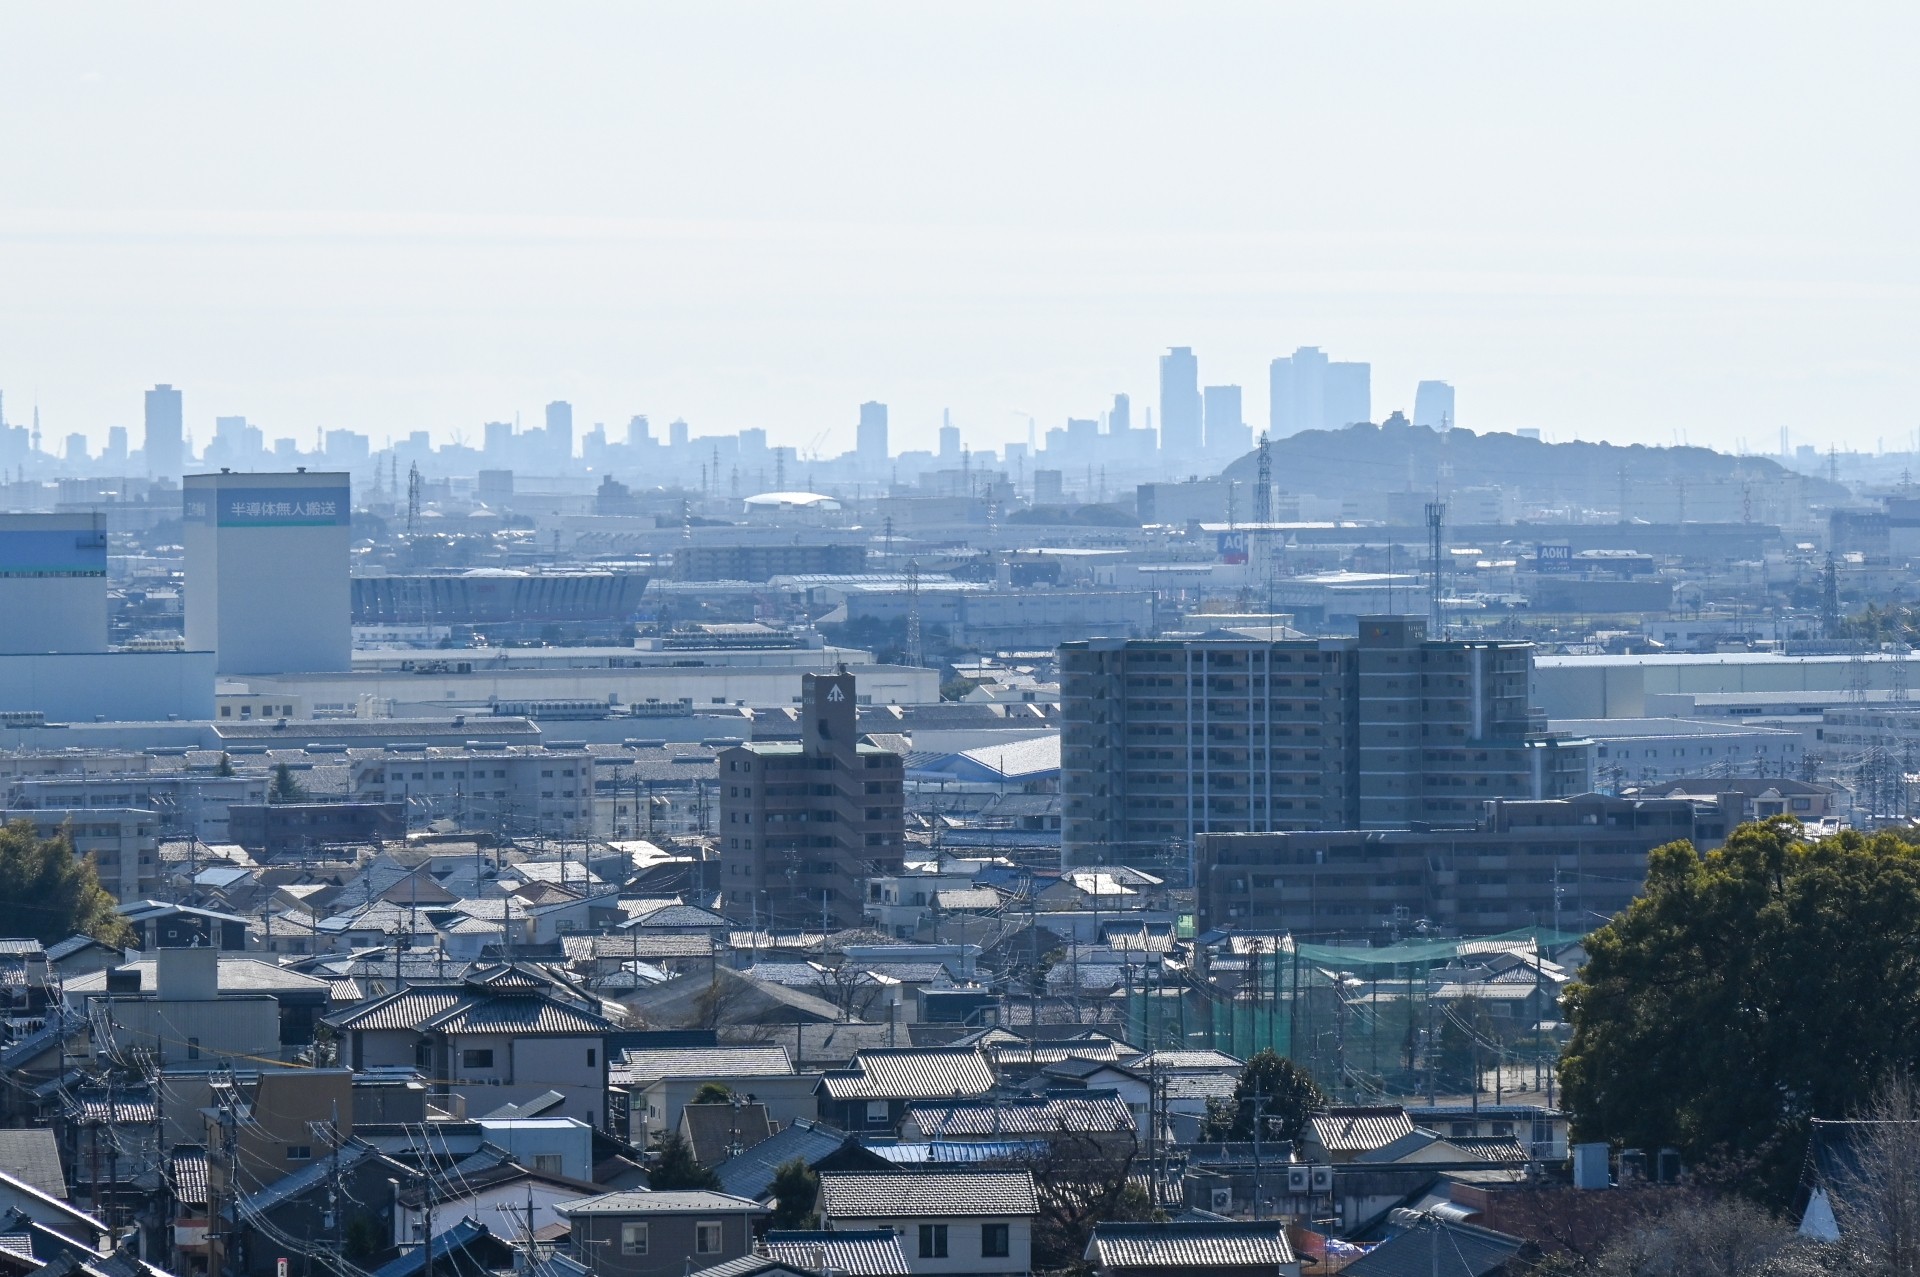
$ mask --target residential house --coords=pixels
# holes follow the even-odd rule
[[[914,1102],[909,1104],[901,1128],[901,1140],[955,1142],[1044,1141],[1051,1138],[1073,1137],[1085,1146],[1120,1151],[1139,1146],[1134,1115],[1113,1090],[1099,1091],[1049,1091],[1041,1094]]]
[[[458,1098],[468,1111],[484,1113],[556,1092],[563,1098],[546,1116],[573,1116],[597,1128],[607,1113],[608,1067],[606,1041],[615,1026],[601,1016],[553,997],[537,980],[504,982],[498,971],[473,973],[457,985],[411,987],[330,1016],[327,1021],[342,1039],[342,1057],[356,1070],[385,1066],[417,1068],[429,1078],[437,1096]]]
[[[1414,1128],[1404,1109],[1397,1105],[1382,1106],[1336,1106],[1308,1120],[1302,1152],[1309,1161],[1340,1163],[1356,1161],[1361,1155],[1383,1147],[1412,1134]]]
[[[966,1274],[972,1277],[1025,1274],[1032,1269],[1032,1224],[1038,1212],[1038,1196],[1030,1171],[911,1171],[888,1174],[832,1173],[820,1175],[819,1208],[823,1226],[833,1230],[890,1228],[902,1236],[910,1273],[917,1275]]]
[[[574,1256],[598,1277],[681,1277],[692,1268],[704,1268],[748,1255],[752,1251],[754,1229],[767,1212],[755,1201],[704,1190],[611,1192],[559,1204],[556,1208],[571,1224],[570,1246]]]
[[[984,1054],[973,1047],[950,1048],[906,1048],[858,1050],[848,1068],[828,1071],[817,1086],[820,1118],[850,1131],[898,1131],[910,1102],[985,1094],[995,1085],[992,1070]]]

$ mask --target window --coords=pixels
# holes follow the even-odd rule
[[[311,1160],[312,1156],[311,1146],[305,1145],[288,1145],[286,1151],[286,1157],[288,1161],[306,1161]]]
[[[948,1226],[944,1224],[923,1224],[919,1225],[918,1236],[919,1240],[918,1253],[920,1258],[948,1258]]]
[[[988,1223],[981,1226],[981,1256],[989,1258],[1004,1258],[1010,1256],[1010,1229],[1008,1223]]]
[[[866,1114],[868,1126],[875,1125],[884,1126],[889,1124],[890,1118],[890,1108],[887,1100],[870,1100],[867,1104]]]
[[[597,1048],[589,1048],[587,1052],[586,1066],[590,1068],[597,1067]]]
[[[645,1256],[648,1252],[648,1225],[644,1223],[623,1223],[620,1227],[620,1253],[629,1256]]]
[[[464,1049],[461,1055],[462,1068],[479,1069],[491,1069],[494,1065],[494,1051],[490,1049]]]
[[[196,1037],[189,1037],[187,1041],[187,1058],[190,1060],[197,1060],[201,1058],[200,1045],[200,1040]]]
[[[695,1253],[702,1255],[716,1255],[722,1253],[723,1241],[723,1224],[717,1221],[706,1221],[695,1224]]]
[[[551,1175],[563,1175],[563,1157],[558,1154],[534,1154],[532,1168],[536,1173]]]

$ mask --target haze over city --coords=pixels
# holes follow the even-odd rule
[[[140,390],[161,381],[187,388],[187,431],[204,443],[216,415],[239,415],[308,446],[318,429],[477,442],[482,425],[568,399],[582,423],[685,417],[698,435],[761,427],[779,445],[851,449],[859,402],[889,403],[896,448],[931,448],[945,410],[975,448],[1100,414],[1117,391],[1151,405],[1159,353],[1192,346],[1204,381],[1244,385],[1246,421],[1265,423],[1267,361],[1307,344],[1372,364],[1375,419],[1412,408],[1417,380],[1450,380],[1468,429],[1772,451],[1780,440],[1868,450],[1911,446],[1920,286],[1907,218],[1915,202],[1913,13],[1878,5],[1848,9],[1474,6],[974,6],[946,13],[879,5],[499,8],[349,5],[302,11],[217,3],[170,10],[10,5],[0,16],[0,151],[7,169],[0,209],[0,383],[14,424],[37,402],[48,438],[140,428]]]

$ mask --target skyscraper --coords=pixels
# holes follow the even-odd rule
[[[1455,414],[1455,390],[1449,383],[1436,380],[1428,380],[1417,383],[1414,412],[1414,424],[1437,430],[1449,429],[1458,424]]]
[[[1191,348],[1175,347],[1160,358],[1160,440],[1162,452],[1194,457],[1200,452],[1203,439],[1203,412],[1198,380],[1198,364]]]
[[[1351,424],[1372,421],[1370,386],[1370,364],[1363,362],[1345,362],[1333,361],[1328,363],[1323,393],[1323,416],[1327,429],[1336,429]]]
[[[884,465],[889,456],[889,425],[887,404],[875,401],[860,404],[856,440],[856,457],[864,465]]]
[[[1236,385],[1207,386],[1203,392],[1205,446],[1208,454],[1218,457],[1235,457],[1251,448],[1250,431],[1243,418],[1241,386]]]
[[[628,447],[633,448],[641,447],[652,442],[650,424],[645,414],[639,414],[630,418],[627,429],[626,442]]]
[[[1350,424],[1371,420],[1370,367],[1368,363],[1331,361],[1318,347],[1301,347],[1290,356],[1275,359],[1270,366],[1270,432],[1277,438],[1312,429],[1337,429]]]
[[[554,401],[546,405],[545,414],[546,445],[553,456],[562,462],[571,460],[574,454],[573,423],[573,411],[570,403],[563,401]]]
[[[1108,433],[1114,435],[1123,434],[1131,429],[1130,398],[1126,393],[1116,393],[1108,418]]]
[[[182,396],[180,391],[167,384],[159,384],[145,393],[145,425],[144,444],[148,473],[155,476],[179,476],[182,471],[184,430]]]
[[[959,461],[961,452],[961,440],[959,428],[948,424],[943,424],[939,430],[939,458],[943,461]]]

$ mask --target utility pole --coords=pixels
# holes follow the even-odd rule
[[[1432,591],[1430,611],[1430,637],[1444,639],[1446,635],[1444,600],[1444,567],[1443,562],[1444,522],[1447,508],[1444,502],[1435,501],[1425,505],[1425,512],[1429,535],[1432,575]]]

